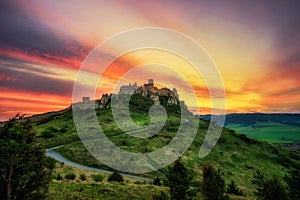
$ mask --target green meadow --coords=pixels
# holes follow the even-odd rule
[[[292,126],[290,125],[273,122],[257,122],[253,124],[248,126],[245,126],[241,124],[230,124],[226,127],[228,127],[237,131],[238,132],[243,133],[252,138],[253,138],[269,142],[270,143],[294,143],[298,141],[299,143],[300,139],[300,127]]]

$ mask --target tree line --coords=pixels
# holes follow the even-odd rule
[[[213,165],[209,163],[205,163],[202,167],[202,178],[200,181],[200,188],[194,188],[190,186],[190,182],[191,178],[187,170],[187,169],[180,160],[175,161],[174,165],[170,167],[167,175],[168,181],[168,185],[170,188],[171,199],[174,200],[200,199],[211,200],[225,200],[229,199],[227,194],[244,195],[242,191],[238,188],[233,180],[226,186],[225,181],[222,177],[221,171],[216,169]],[[252,184],[253,183],[255,187],[254,195],[261,200],[300,200],[300,174],[299,170],[292,170],[284,176],[285,185],[277,176],[267,179],[262,171],[258,170],[253,174]],[[190,193],[191,189],[194,189],[195,192]],[[201,196],[197,196],[197,192]]]

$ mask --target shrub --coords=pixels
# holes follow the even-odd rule
[[[122,176],[118,171],[114,171],[114,173],[109,176],[108,181],[111,182],[111,181],[122,182],[123,181],[123,177]]]
[[[203,195],[204,195],[204,199],[228,199],[228,198],[225,194],[224,196],[225,190],[225,182],[221,175],[220,171],[216,170],[211,164],[207,163],[205,163],[202,168],[202,172],[203,176],[201,187]]]
[[[227,189],[227,193],[232,194],[239,195],[243,195],[242,191],[238,188],[237,187],[235,184],[236,183],[232,180],[230,184],[229,184]]]
[[[67,129],[63,127],[63,128],[60,129],[61,134],[62,133],[66,133],[67,131]]]
[[[138,185],[142,185],[143,184],[139,181],[135,181],[134,184]]]
[[[68,173],[70,174],[66,174],[65,177],[67,180],[74,180],[76,177],[77,176],[73,173]]]
[[[45,165],[48,169],[53,170],[55,167],[56,160],[50,157],[47,157],[45,160]]]
[[[263,187],[264,183],[264,174],[258,169],[253,176],[253,178],[252,182],[256,187],[256,191],[253,193],[257,196],[259,197],[257,198],[261,198],[262,194]]]
[[[46,130],[41,133],[41,137],[46,138],[50,138],[54,137],[54,135],[50,130]]]
[[[57,179],[58,180],[62,180],[62,176],[58,173],[56,180]]]
[[[85,174],[80,174],[80,178],[83,182],[84,181],[87,179]]]
[[[159,177],[156,177],[153,182],[154,186],[155,185],[161,186],[161,183]]]
[[[96,182],[100,182],[103,181],[104,177],[102,175],[98,174],[93,174],[91,175],[92,179]]]
[[[189,187],[190,178],[189,180],[189,178],[187,169],[180,160],[179,158],[178,160],[176,160],[173,166],[169,168],[169,171],[167,175],[168,180],[170,189],[171,199],[185,199],[186,197],[186,193]]]
[[[52,132],[57,132],[58,131],[57,128],[53,127],[51,127],[48,129]]]
[[[262,199],[267,200],[276,200],[274,199],[287,200],[288,198],[288,197],[283,185],[281,183],[278,179],[277,177],[273,177],[273,178],[265,182],[263,187],[262,194]]]
[[[299,170],[293,170],[286,174],[284,178],[287,184],[289,192],[290,198],[292,200],[300,199],[300,174]]]
[[[161,190],[160,194],[156,194],[153,196],[153,200],[162,200],[169,199],[168,195],[162,191]]]

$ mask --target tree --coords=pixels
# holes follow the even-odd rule
[[[203,196],[204,196],[204,199],[211,200],[215,200],[228,199],[228,198],[225,194],[224,196],[225,190],[225,183],[224,179],[222,179],[220,172],[214,168],[212,164],[208,163],[205,163],[202,168],[202,175],[203,175],[201,187]]]
[[[273,177],[273,178],[265,182],[263,187],[262,194],[262,196],[261,194],[263,200],[286,200],[288,199],[287,194],[283,186],[280,181],[279,181],[277,177]]]
[[[293,170],[286,174],[284,178],[288,186],[289,192],[289,196],[291,200],[299,200],[300,198],[300,171],[298,170]]]
[[[228,186],[227,191],[227,193],[232,194],[239,195],[243,195],[243,192],[238,188],[233,180],[232,180]]]
[[[47,191],[47,187],[50,181],[50,174],[51,170],[46,168],[46,161],[45,150],[42,144],[37,141],[35,132],[29,121],[21,118],[23,117],[18,115],[6,123],[0,128],[0,153],[1,157],[0,162],[0,171],[2,176],[0,178],[0,185],[1,189],[0,194],[0,199],[8,200],[13,199],[40,199],[44,198]]]
[[[189,180],[188,173],[186,168],[180,160],[179,158],[178,160],[176,160],[173,166],[174,167],[170,167],[167,176],[169,185],[171,192],[171,199],[174,200],[184,200],[186,197],[186,193],[189,187]]]
[[[123,181],[123,177],[122,176],[118,171],[114,171],[113,174],[110,175],[108,179],[109,182],[114,181],[118,182],[122,182]]]
[[[153,184],[156,185],[161,186],[161,182],[159,177],[158,176],[154,179]]]
[[[259,198],[261,198],[262,194],[262,192],[264,184],[264,174],[258,169],[253,176],[253,178],[252,183],[256,185],[256,191],[253,193]]]

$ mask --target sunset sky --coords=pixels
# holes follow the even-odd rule
[[[243,1],[239,0],[215,1],[85,1],[34,0],[25,1],[0,1],[0,121],[13,117],[16,113],[33,114],[63,109],[71,104],[73,86],[77,72],[86,56],[99,44],[110,37],[123,31],[143,27],[159,27],[171,29],[178,31],[192,38],[204,48],[218,68],[226,90],[226,105],[227,113],[240,112],[285,112],[300,113],[300,2],[296,0],[274,1]],[[124,79],[125,82],[142,84],[152,77],[163,85],[171,88],[176,87],[182,100],[185,100],[192,110],[197,110],[204,114],[209,113],[211,108],[210,97],[205,84],[205,78],[192,77],[193,72],[186,68],[188,64],[183,60],[169,53],[160,51],[145,50],[141,52],[133,52],[114,61],[103,78],[105,87],[100,87],[98,95],[102,93],[111,92],[118,80],[130,70],[134,74]],[[198,97],[199,110],[194,103],[189,102],[189,91],[185,90],[185,84],[182,78],[175,73],[179,71],[191,79],[189,81]],[[160,70],[160,66],[139,66],[152,62],[170,66],[171,70]],[[86,76],[98,76],[94,71],[88,71]],[[178,41],[178,45],[185,45],[185,42]],[[84,87],[90,87],[87,82]]]

